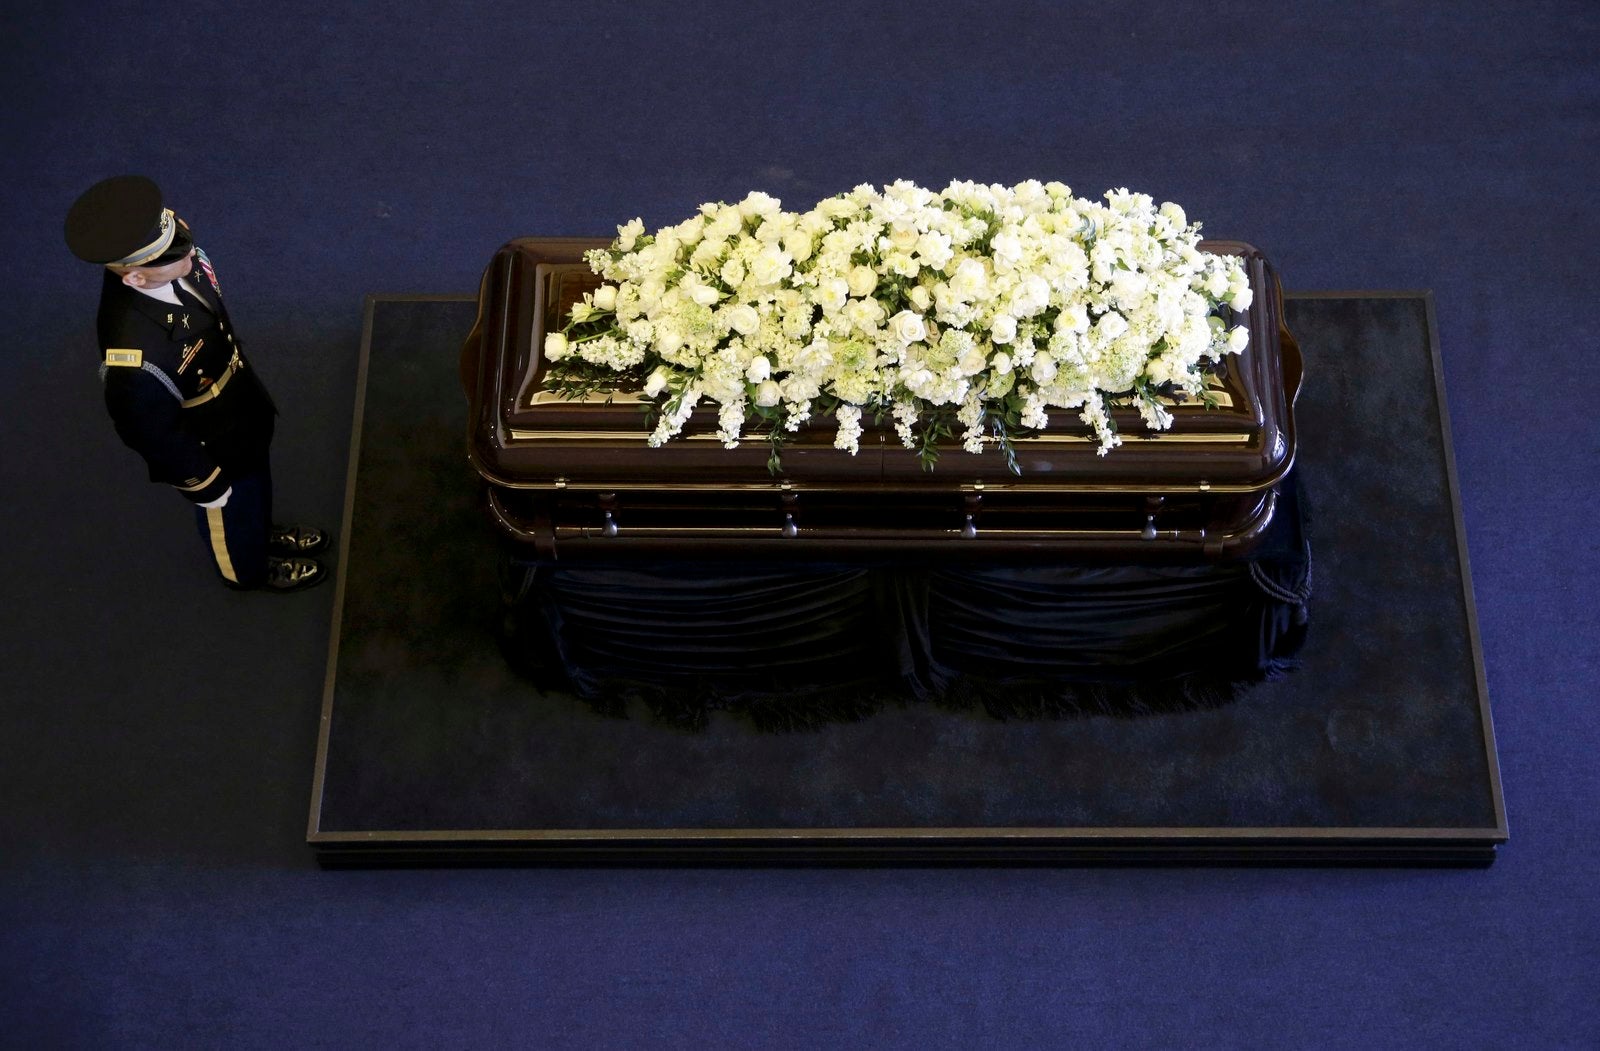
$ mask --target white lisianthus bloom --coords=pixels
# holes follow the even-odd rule
[[[752,335],[757,331],[760,325],[760,315],[754,307],[747,303],[741,303],[729,309],[727,316],[731,328],[743,335]]]
[[[919,235],[915,227],[902,223],[894,223],[890,228],[888,236],[888,243],[895,249],[908,253],[915,249],[919,240]]]
[[[849,291],[852,296],[865,297],[871,294],[877,286],[878,280],[878,275],[870,266],[858,265],[851,269],[847,278]]]
[[[714,214],[705,229],[705,238],[713,240],[726,240],[742,230],[744,218],[737,207],[724,206]]]
[[[983,262],[976,258],[970,257],[961,260],[949,283],[950,290],[959,298],[969,301],[982,297],[988,290],[988,274]]]
[[[601,311],[612,311],[616,309],[618,291],[615,286],[603,285],[593,293],[593,305]]]
[[[836,313],[844,307],[849,295],[849,284],[844,278],[834,278],[820,282],[817,287],[815,301],[823,310],[827,314]]]
[[[868,333],[874,332],[887,313],[876,299],[850,299],[843,312],[845,317],[859,330]]]
[[[722,255],[725,245],[723,240],[701,240],[691,254],[689,262],[694,269],[701,271],[708,271],[716,267]]]
[[[923,265],[934,270],[943,271],[953,257],[952,237],[947,233],[936,230],[930,230],[923,233],[918,239],[916,245],[916,253]]]
[[[760,285],[773,285],[790,276],[793,270],[791,257],[778,246],[769,246],[762,249],[752,261],[749,269],[751,277]]]
[[[546,335],[543,346],[543,351],[546,358],[553,361],[562,359],[568,355],[570,345],[566,336],[558,332],[553,332]]]
[[[738,206],[740,213],[747,218],[752,218],[770,215],[779,211],[781,207],[781,201],[761,191],[751,191]]]
[[[911,253],[904,251],[893,251],[884,256],[884,263],[892,273],[905,277],[915,277],[921,266]]]
[[[1006,314],[1000,314],[995,316],[990,326],[991,339],[995,344],[1002,345],[1011,343],[1015,339],[1017,332],[1017,324],[1016,319]]]
[[[639,237],[644,233],[644,226],[641,218],[636,218],[618,227],[617,248],[624,252],[629,252],[633,250]]]
[[[572,321],[578,323],[586,322],[595,316],[596,311],[591,302],[580,301],[571,308],[569,316]]]
[[[894,339],[901,344],[905,345],[927,339],[927,328],[922,316],[909,310],[899,313],[889,320],[888,328]]]
[[[1011,271],[1020,263],[1022,256],[1022,242],[1015,228],[1006,228],[996,234],[991,242],[991,252],[995,261],[996,270]]]

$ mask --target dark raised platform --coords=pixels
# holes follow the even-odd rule
[[[1302,669],[1223,708],[1140,717],[997,721],[982,713],[910,704],[804,734],[764,734],[739,717],[721,714],[700,734],[673,729],[634,709],[632,719],[609,719],[563,695],[542,695],[508,668],[495,642],[499,610],[496,547],[462,443],[466,411],[455,384],[456,351],[475,314],[471,297],[384,298],[368,301],[332,644],[308,835],[323,864],[546,862],[1242,862],[1488,864],[1506,829],[1460,521],[1430,299],[1417,293],[1291,294],[1287,318],[1305,353],[1307,382],[1300,402],[1301,464],[1315,511],[1316,591]]]

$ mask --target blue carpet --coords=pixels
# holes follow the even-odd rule
[[[1597,455],[1590,360],[1600,342],[1590,270],[1600,229],[1591,198],[1600,141],[1600,9],[1575,1],[1521,4],[1206,5],[704,5],[646,10],[611,2],[555,9],[526,4],[270,5],[255,10],[168,4],[8,5],[0,18],[1,170],[8,263],[0,373],[13,406],[0,416],[5,565],[0,773],[0,1043],[20,1047],[1005,1046],[1583,1047],[1600,1031],[1592,973],[1600,955],[1597,658]],[[1433,288],[1513,840],[1490,871],[575,871],[319,873],[302,840],[332,590],[281,600],[226,593],[205,578],[186,513],[117,442],[99,405],[92,326],[97,279],[61,246],[61,217],[87,183],[125,169],[157,177],[209,249],[256,362],[285,411],[276,452],[280,504],[328,523],[338,518],[363,296],[370,292],[468,292],[497,244],[519,234],[601,234],[636,214],[652,225],[759,186],[799,207],[861,181],[1058,178],[1087,194],[1123,184],[1180,203],[1212,233],[1257,243],[1295,289]]]

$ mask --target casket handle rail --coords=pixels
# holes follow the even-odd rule
[[[503,534],[534,548],[536,557],[553,560],[585,550],[592,544],[603,544],[607,550],[626,549],[638,554],[681,552],[686,541],[707,552],[747,550],[750,541],[783,541],[772,549],[804,555],[837,554],[857,547],[879,549],[888,543],[908,553],[968,553],[990,557],[1050,552],[1118,554],[1142,547],[1148,552],[1154,540],[1177,556],[1200,549],[1209,558],[1218,559],[1249,550],[1269,525],[1277,507],[1278,492],[1269,490],[1256,513],[1242,529],[1227,533],[1208,533],[1204,528],[1155,529],[1152,512],[1142,528],[1114,529],[1018,528],[976,528],[977,510],[969,511],[961,528],[937,529],[901,527],[825,526],[799,529],[795,510],[784,510],[782,523],[771,526],[645,525],[622,529],[616,525],[614,502],[605,513],[605,526],[557,524],[544,503],[533,502],[531,517],[522,515],[505,504],[508,491],[487,488],[489,514]]]

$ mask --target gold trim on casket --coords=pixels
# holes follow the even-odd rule
[[[478,320],[462,351],[462,381],[470,402],[469,458],[487,487],[490,512],[505,534],[549,557],[710,556],[721,554],[853,558],[932,554],[1106,556],[1135,561],[1214,561],[1246,554],[1265,532],[1276,506],[1276,487],[1294,465],[1293,404],[1302,373],[1298,350],[1285,327],[1277,276],[1258,250],[1239,242],[1202,242],[1201,249],[1242,257],[1254,294],[1251,308],[1233,320],[1249,327],[1250,344],[1212,380],[1210,408],[1194,398],[1168,399],[1174,423],[1168,431],[1149,432],[1131,404],[1112,412],[1124,444],[1105,455],[1074,411],[1057,410],[1047,430],[1013,439],[1021,475],[1011,474],[996,449],[974,456],[952,442],[929,472],[889,429],[866,424],[856,456],[833,448],[833,421],[819,417],[785,442],[781,476],[769,473],[767,445],[758,436],[729,451],[718,439],[715,407],[699,408],[678,438],[651,449],[645,397],[635,390],[568,398],[542,387],[544,334],[559,327],[570,306],[600,283],[582,260],[583,251],[610,243],[599,239],[523,238],[505,245],[491,261],[480,287]]]

